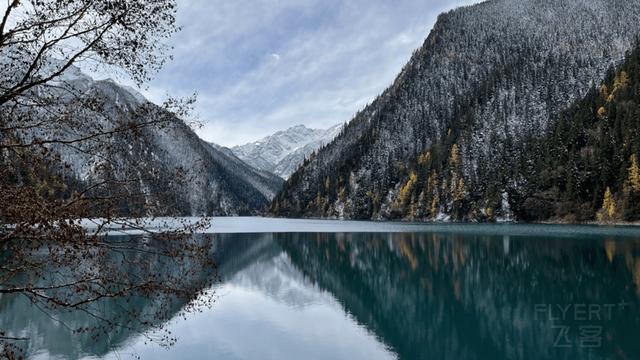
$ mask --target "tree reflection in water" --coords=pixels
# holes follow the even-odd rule
[[[95,253],[90,254],[86,247],[76,253],[72,250],[58,249],[51,251],[47,248],[31,251],[28,257],[19,258],[38,266],[24,266],[27,270],[19,273],[12,271],[10,279],[11,285],[5,284],[4,289],[27,289],[18,292],[0,294],[0,331],[5,339],[6,353],[9,357],[24,353],[28,357],[45,350],[49,355],[78,358],[86,354],[103,355],[122,345],[133,335],[142,335],[149,341],[167,347],[173,345],[177,339],[163,325],[178,314],[192,312],[212,304],[213,294],[208,290],[216,279],[216,271],[212,256],[212,244],[210,236],[178,236],[172,239],[165,234],[147,236],[114,236],[98,238],[91,246]],[[64,255],[63,261],[50,259],[51,253]]]
[[[634,239],[613,241],[595,238],[557,238],[460,235],[452,234],[407,233],[403,234],[316,234],[312,236],[299,234],[282,235],[279,242],[295,264],[313,281],[336,296],[342,303],[346,311],[375,333],[403,359],[441,358],[469,359],[538,358],[542,359],[611,358],[640,358],[640,346],[635,336],[640,328],[639,294],[640,280],[640,240]],[[591,344],[584,333],[588,328],[592,331]],[[584,306],[592,305],[592,313],[583,313]],[[566,339],[562,331],[568,331]]]
[[[103,321],[80,311],[49,311],[58,321],[36,314],[36,306],[25,297],[0,297],[0,329],[7,329],[12,336],[28,336],[30,355],[39,351],[74,359],[86,355],[102,356],[141,335],[150,336],[168,325],[165,321],[193,307],[193,299],[212,299],[201,294],[217,279],[263,292],[275,301],[290,306],[308,306],[298,299],[306,290],[293,294],[286,284],[324,291],[342,307],[344,315],[365,328],[400,359],[444,358],[451,359],[513,359],[640,358],[640,345],[634,338],[640,326],[640,238],[576,237],[479,235],[452,233],[344,234],[289,233],[285,234],[219,234],[196,238],[210,244],[211,257],[217,263],[218,274],[201,270],[202,264],[185,262],[180,266],[158,259],[155,266],[141,270],[132,263],[121,268],[117,275],[142,277],[158,272],[164,280],[181,277],[192,293],[189,297],[132,297],[125,299],[104,299],[95,304],[107,321],[127,325],[101,327],[105,330],[97,337],[73,329],[98,327]],[[586,343],[582,331],[588,327],[597,343]],[[600,310],[585,313],[576,310],[592,305]],[[252,346],[248,339],[237,339],[239,346]],[[173,337],[165,335],[163,343],[171,346]],[[324,301],[322,295],[313,301]]]

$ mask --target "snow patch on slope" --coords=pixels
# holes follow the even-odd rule
[[[342,128],[342,123],[325,130],[308,128],[303,125],[298,125],[248,144],[232,147],[231,151],[239,158],[255,168],[269,172],[286,179],[303,163],[304,159],[311,155],[315,151],[332,141],[340,132]]]

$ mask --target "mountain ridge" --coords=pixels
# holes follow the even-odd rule
[[[557,115],[603,80],[608,70],[621,63],[640,30],[636,20],[640,12],[640,4],[621,1],[536,1],[493,0],[443,13],[421,47],[417,50],[390,87],[353,118],[338,137],[315,155],[290,178],[272,204],[271,211],[277,216],[363,219],[483,220],[509,217],[526,180],[517,177],[514,171],[526,158],[523,148],[523,139],[542,136]]]
[[[52,89],[47,89],[63,103],[88,98],[100,104],[99,109],[73,109],[78,126],[52,123],[37,132],[25,132],[23,138],[54,135],[62,139],[81,138],[95,131],[108,131],[122,126],[122,122],[133,124],[151,123],[133,132],[123,132],[110,140],[107,147],[89,139],[81,143],[83,149],[62,145],[54,145],[50,149],[59,154],[62,162],[69,165],[83,188],[112,179],[119,181],[132,178],[138,181],[128,183],[126,189],[107,188],[102,190],[108,193],[122,191],[132,194],[142,194],[141,204],[133,204],[136,196],[123,194],[123,198],[119,206],[123,216],[129,215],[136,208],[146,216],[239,215],[256,215],[261,213],[280,188],[282,180],[271,174],[257,170],[247,165],[232,154],[228,154],[200,139],[186,123],[166,110],[150,102],[134,89],[118,84],[113,79],[95,80],[75,67],[71,67],[61,76],[55,79]],[[159,119],[163,119],[157,124],[153,123]]]
[[[309,128],[304,125],[299,125],[293,126],[285,130],[278,131],[273,134],[253,142],[233,147],[229,149],[239,158],[255,168],[272,173],[285,179],[289,177],[303,162],[305,158],[309,157],[312,153],[325,145],[338,135],[343,125],[339,124],[326,129],[315,129]]]

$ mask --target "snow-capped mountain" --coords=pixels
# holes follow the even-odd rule
[[[272,205],[272,211],[279,216],[307,216],[369,219],[404,218],[408,219],[459,220],[507,219],[519,211],[531,195],[522,191],[530,179],[517,172],[531,166],[527,139],[540,139],[570,105],[601,85],[609,71],[620,64],[640,33],[640,2],[623,0],[491,0],[442,14],[420,49],[416,50],[393,84],[352,120],[335,140],[321,150],[291,176]],[[597,201],[601,201],[600,194],[590,194]],[[586,148],[582,156],[588,155],[590,150]]]
[[[113,179],[117,182],[127,181],[127,192],[144,196],[140,210],[154,209],[143,215],[225,215],[256,214],[262,211],[279,190],[283,180],[270,173],[255,169],[234,156],[200,139],[186,123],[164,109],[149,102],[140,93],[129,87],[122,86],[111,80],[95,80],[73,66],[55,80],[54,86],[39,90],[51,94],[56,99],[55,103],[63,103],[89,98],[100,105],[93,108],[78,107],[71,116],[75,124],[51,121],[34,131],[22,132],[21,137],[55,137],[62,140],[82,138],[97,132],[107,132],[125,124],[150,124],[139,128],[135,133],[121,132],[100,140],[108,139],[108,145],[91,140],[84,141],[76,146],[56,144],[51,147],[71,169],[82,185],[88,187],[103,182],[105,178]],[[134,205],[128,203],[126,194],[121,209],[131,209]],[[164,119],[159,124],[153,124],[158,119]]]
[[[328,143],[336,137],[342,128],[341,123],[325,130],[317,129],[310,129],[303,125],[298,125],[266,137],[255,142],[230,148],[236,156],[255,168],[273,173],[283,178],[287,178],[303,163],[304,159],[309,157],[312,153]]]

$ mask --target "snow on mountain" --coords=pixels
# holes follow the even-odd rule
[[[185,122],[148,101],[138,92],[130,87],[122,86],[111,80],[94,80],[77,68],[72,67],[55,80],[55,87],[44,88],[61,104],[77,100],[75,96],[88,97],[101,103],[100,110],[79,108],[72,118],[73,124],[54,122],[48,122],[36,131],[24,132],[23,137],[55,137],[62,139],[82,138],[96,131],[108,131],[126,123],[152,124],[140,128],[135,135],[123,132],[112,137],[108,148],[90,140],[83,142],[81,146],[91,152],[63,145],[53,145],[52,150],[58,152],[65,163],[69,164],[77,177],[86,186],[101,182],[105,176],[117,179],[138,179],[129,191],[139,194],[154,194],[144,201],[156,211],[147,215],[218,215],[222,216],[260,213],[280,189],[283,180],[270,173],[254,169],[230,153],[201,140]],[[161,125],[152,125],[159,118],[165,119]],[[107,163],[110,169],[107,175],[102,171]],[[130,204],[122,204],[126,209]]]
[[[421,48],[417,50],[391,86],[355,116],[338,137],[294,173],[271,205],[275,215],[367,219],[405,218],[410,219],[476,219],[505,217],[510,210],[516,211],[525,194],[521,191],[527,179],[515,176],[513,170],[527,166],[526,139],[541,137],[561,112],[602,82],[608,71],[620,64],[640,33],[640,2],[624,0],[491,0],[442,14]]]
[[[234,147],[230,149],[236,156],[255,168],[270,172],[286,179],[303,163],[304,159],[309,157],[312,153],[333,140],[340,132],[343,125],[339,124],[325,130],[317,129],[310,129],[303,125],[298,125],[276,133],[254,142]]]

